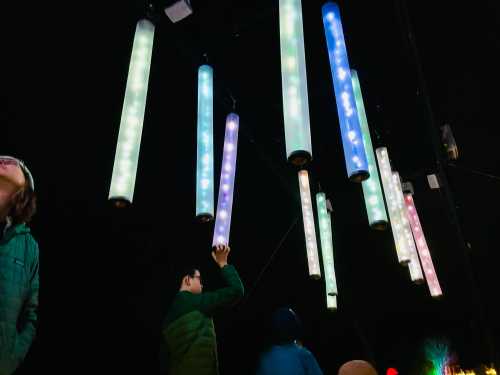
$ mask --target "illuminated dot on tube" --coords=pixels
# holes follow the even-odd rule
[[[133,149],[133,144],[130,142],[124,142],[122,147],[124,151],[129,151]]]
[[[374,195],[369,198],[369,203],[372,205],[376,205],[378,203],[378,199],[377,196]]]
[[[348,132],[348,137],[352,142],[356,137],[356,132],[351,130],[351,131]]]
[[[226,144],[226,150],[229,151],[233,151],[234,149],[234,145],[233,143],[230,143]]]
[[[219,236],[218,235],[217,240],[219,243],[224,243],[225,241],[225,237],[223,236]]]
[[[326,19],[330,22],[332,22],[334,19],[335,18],[333,12],[329,12],[326,16]]]
[[[205,154],[202,158],[202,163],[204,164],[208,164],[210,160],[210,156],[207,154]]]
[[[226,211],[225,210],[221,210],[219,214],[219,217],[222,219],[228,218],[226,217],[228,216]]]
[[[202,189],[206,189],[208,188],[210,183],[209,179],[202,179],[201,181],[201,185]]]
[[[133,126],[138,124],[139,120],[137,117],[132,115],[133,116],[128,116],[127,119],[127,125]]]
[[[234,121],[230,121],[228,124],[228,128],[231,130],[234,130],[236,127],[236,123]]]
[[[223,184],[222,188],[224,192],[225,190],[225,192],[229,191],[230,187],[229,184]]]
[[[345,79],[347,74],[345,70],[342,68],[338,68],[338,78],[339,76],[340,80],[344,80]]]
[[[203,132],[202,135],[202,141],[206,143],[210,142],[209,141],[209,134],[207,132]]]

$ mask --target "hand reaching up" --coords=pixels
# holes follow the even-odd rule
[[[222,268],[226,265],[227,265],[227,261],[228,255],[230,251],[230,247],[228,245],[220,244],[215,246],[214,250],[212,252],[212,256],[214,260],[218,265],[221,269]]]

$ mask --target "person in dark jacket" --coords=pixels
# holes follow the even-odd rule
[[[9,156],[0,156],[0,375],[11,375],[25,357],[35,337],[37,317],[39,279],[39,252],[37,243],[30,233],[26,223],[30,221],[36,210],[36,199],[32,175],[22,161]]]
[[[314,356],[310,351],[303,347],[299,340],[301,327],[299,319],[293,310],[289,308],[280,308],[273,313],[272,320],[272,325],[273,345],[260,356],[257,371],[257,375],[322,375],[323,373],[318,364]]]
[[[212,257],[221,270],[221,274],[227,285],[226,287],[210,292],[202,293],[203,287],[200,271],[194,268],[183,274],[179,290],[172,303],[163,323],[162,334],[168,356],[169,375],[218,375],[218,369],[216,336],[212,317],[218,311],[234,304],[244,295],[244,289],[236,269],[227,263],[230,247],[218,244],[212,253]]]

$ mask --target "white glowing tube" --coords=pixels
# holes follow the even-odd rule
[[[285,131],[287,159],[293,164],[301,166],[305,164],[312,158],[307,83],[305,58],[301,0],[279,0],[280,43],[283,103],[283,110]]]
[[[109,195],[109,199],[131,203],[133,199],[142,132],[147,93],[155,26],[149,21],[144,19],[137,23],[130,62],[119,132],[112,176]]]
[[[413,198],[411,194],[405,194],[405,203],[407,208],[409,223],[410,221],[411,228],[417,247],[429,290],[432,297],[437,298],[442,296],[442,291],[440,285],[432,260],[420,222]]]
[[[351,70],[352,85],[356,104],[363,142],[365,149],[370,177],[366,180],[362,181],[362,188],[370,227],[380,230],[385,230],[387,226],[388,222],[383,196],[374,153],[366,114],[360,85],[358,76],[356,70]]]
[[[229,239],[234,189],[236,164],[239,121],[239,116],[234,113],[230,113],[226,119],[226,126],[221,174],[217,207],[217,211],[213,239],[213,246],[221,244],[229,245]]]
[[[131,203],[133,199],[140,147],[146,101],[155,27],[150,21],[143,19],[138,22],[135,33],[122,112],[109,196],[109,199]]]
[[[411,278],[412,281],[416,283],[423,283],[424,278],[420,264],[417,251],[411,230],[406,207],[404,200],[400,178],[398,172],[393,172],[392,176],[393,176],[394,185],[396,190],[397,202],[398,208],[400,212],[402,227],[402,237],[399,239],[405,243],[400,246],[406,246],[409,252],[410,260],[408,266]]]
[[[198,71],[198,108],[197,131],[197,161],[196,184],[196,217],[201,221],[208,221],[213,218],[214,210],[214,198],[213,155],[213,69],[207,65],[201,65]]]
[[[309,275],[313,278],[318,280],[321,276],[316,237],[314,220],[308,173],[305,169],[298,172],[300,193],[302,208],[304,228],[308,261]]]
[[[398,205],[397,193],[393,178],[387,150],[384,146],[376,149],[376,154],[384,192],[389,214],[390,221],[398,259],[399,263],[406,265],[410,262],[410,256],[409,249],[405,245],[401,212]]]
[[[316,196],[318,220],[320,232],[320,236],[325,282],[327,294],[332,295],[338,295],[334,263],[333,248],[331,220],[330,214],[327,209],[326,201],[326,197],[324,193],[317,193]]]
[[[332,296],[327,294],[326,298],[327,302],[327,309],[330,311],[336,311],[337,309],[337,296]]]

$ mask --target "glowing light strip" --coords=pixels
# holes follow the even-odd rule
[[[140,147],[147,93],[155,26],[150,21],[143,19],[137,23],[130,62],[125,94],[123,105],[119,132],[109,195],[109,199],[119,199],[131,203],[133,199]]]
[[[327,294],[332,295],[337,295],[338,293],[337,286],[334,263],[332,234],[331,217],[327,209],[326,202],[326,197],[324,193],[317,193],[316,196],[318,220],[320,232],[320,237],[325,280]]]
[[[366,153],[369,173],[370,177],[366,180],[362,182],[363,193],[370,227],[381,230],[387,229],[388,221],[387,215],[385,207],[383,195],[378,174],[369,128],[358,76],[356,70],[351,70],[352,83],[359,120],[361,130],[362,134],[362,138]]]
[[[307,85],[302,18],[302,11],[301,0],[279,0],[280,42],[283,103],[283,109],[287,157],[290,162],[300,165],[305,163],[306,159],[310,159],[312,155]]]
[[[387,150],[384,146],[376,149],[376,154],[383,188],[388,209],[389,216],[398,259],[399,263],[406,265],[410,262],[410,255],[408,250],[401,238],[404,238],[403,233],[403,229],[400,209],[398,208],[397,193],[393,178]]]
[[[369,177],[367,158],[361,136],[361,132],[353,89],[346,47],[339,10],[338,6],[334,3],[329,2],[322,7],[322,11],[324,27],[333,82],[338,114],[345,159],[348,177],[352,180],[357,182],[361,182]]]
[[[315,279],[319,279],[321,276],[318,253],[316,237],[314,220],[308,173],[305,169],[298,172],[300,192],[301,201],[305,236],[307,253],[309,273],[310,276]]]
[[[409,252],[410,260],[408,267],[410,272],[411,280],[416,283],[423,283],[424,278],[420,264],[417,251],[410,227],[406,206],[404,200],[400,178],[398,172],[393,172],[394,185],[396,189],[397,202],[400,213],[402,226],[402,235],[401,240],[405,244],[400,246],[406,246]]]
[[[327,294],[326,298],[327,302],[327,309],[330,311],[336,311],[338,306],[337,305],[337,296],[332,296]]]
[[[198,110],[197,133],[197,163],[196,186],[196,216],[202,220],[207,221],[213,218],[214,210],[214,199],[213,144],[213,69],[207,65],[201,65],[198,71]]]
[[[442,296],[442,292],[438,278],[434,267],[429,249],[426,242],[425,236],[423,232],[413,198],[411,194],[405,194],[405,202],[408,214],[408,218],[418,251],[429,289],[432,297],[437,298]]]
[[[217,208],[217,212],[213,240],[213,246],[220,244],[229,245],[229,240],[231,219],[236,166],[239,119],[238,114],[230,113],[226,119],[226,124],[223,157]]]

